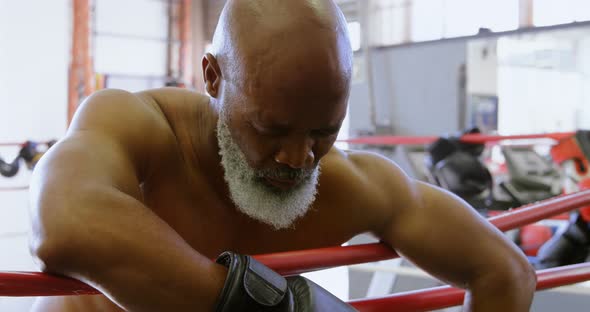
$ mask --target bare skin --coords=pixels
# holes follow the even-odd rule
[[[47,153],[38,165],[32,183],[33,236],[31,248],[44,270],[77,278],[99,289],[105,296],[43,298],[36,303],[37,311],[211,311],[226,277],[226,269],[211,261],[225,249],[249,255],[340,245],[359,233],[371,232],[436,277],[470,291],[465,304],[468,311],[528,311],[534,289],[534,273],[520,252],[461,200],[444,191],[409,178],[391,161],[370,153],[340,151],[332,147],[339,127],[345,114],[350,74],[350,55],[341,51],[346,42],[338,28],[341,24],[331,1],[310,1],[315,18],[325,30],[310,35],[307,26],[316,28],[318,23],[300,27],[305,36],[292,29],[291,37],[317,49],[298,49],[277,38],[277,47],[263,51],[255,50],[262,45],[251,43],[277,35],[276,28],[259,33],[254,39],[236,43],[237,48],[217,44],[217,50],[203,59],[204,77],[210,97],[180,89],[160,89],[133,94],[116,90],[101,91],[90,97],[80,109],[66,137]],[[253,168],[310,168],[320,163],[322,170],[316,199],[309,212],[287,229],[277,230],[239,212],[230,198],[220,162],[216,128],[221,105],[228,105],[232,135]],[[253,14],[267,9],[259,3],[248,11],[240,6],[253,1],[231,1],[224,16],[233,22],[221,25],[227,33],[236,34],[236,29],[251,29]],[[279,7],[290,15],[309,14],[310,6],[301,7]],[[292,6],[294,2],[282,1],[283,5]]]

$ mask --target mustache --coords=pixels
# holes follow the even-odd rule
[[[256,171],[256,176],[259,178],[270,178],[284,180],[303,181],[301,180],[309,179],[313,174],[316,169],[317,171],[317,166],[311,168],[297,169],[286,167],[273,168],[261,169]]]

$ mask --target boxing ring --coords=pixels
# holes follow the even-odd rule
[[[397,253],[382,243],[367,244],[334,247],[258,255],[255,258],[272,269],[285,276],[293,275],[340,266],[360,264],[398,258]],[[363,312],[389,311],[394,307],[396,311],[427,311],[461,305],[465,294],[464,290],[447,286],[437,287],[394,294],[380,297],[360,299],[349,301],[352,306]],[[0,296],[14,297],[96,295],[101,293],[92,287],[74,279],[37,272],[0,272]],[[492,217],[487,220],[501,231],[507,231],[549,218],[590,204],[590,189],[574,193],[563,195],[508,211]],[[574,284],[590,280],[590,263],[578,264],[537,271],[537,291]],[[427,144],[437,138],[424,137],[407,139],[391,139],[389,144]],[[485,142],[507,140],[506,136],[487,137],[479,135],[465,135],[463,139],[472,142]],[[384,140],[374,141],[370,138],[348,140],[351,144],[384,144]],[[512,139],[547,138],[547,135],[528,135],[526,136],[512,136]],[[551,139],[558,140],[572,135],[571,133],[554,135]]]

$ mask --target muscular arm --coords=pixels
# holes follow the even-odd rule
[[[66,138],[52,149],[37,166],[32,180],[31,203],[33,223],[32,252],[40,261],[44,271],[72,276],[97,288],[127,311],[188,311],[211,310],[225,279],[225,270],[194,250],[171,228],[143,204],[139,185],[142,178],[150,173],[151,159],[158,157],[158,145],[163,149],[168,143],[170,133],[155,109],[130,93],[112,90],[93,95],[81,108]]]
[[[375,155],[362,154],[350,157],[368,176],[376,196],[381,199],[384,222],[375,226],[376,234],[407,258],[438,278],[457,286],[468,290],[465,302],[466,311],[528,311],[534,294],[535,282],[534,272],[521,252],[495,228],[482,218],[461,199],[441,189],[411,179],[392,163]]]

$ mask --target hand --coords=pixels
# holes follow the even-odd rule
[[[221,312],[230,311],[271,311],[284,312],[307,311],[311,312],[318,311],[356,311],[356,310],[313,282],[301,276],[297,276],[285,278],[249,256],[237,254],[232,252],[223,252],[216,261],[228,268],[228,274],[217,304],[215,311]]]

